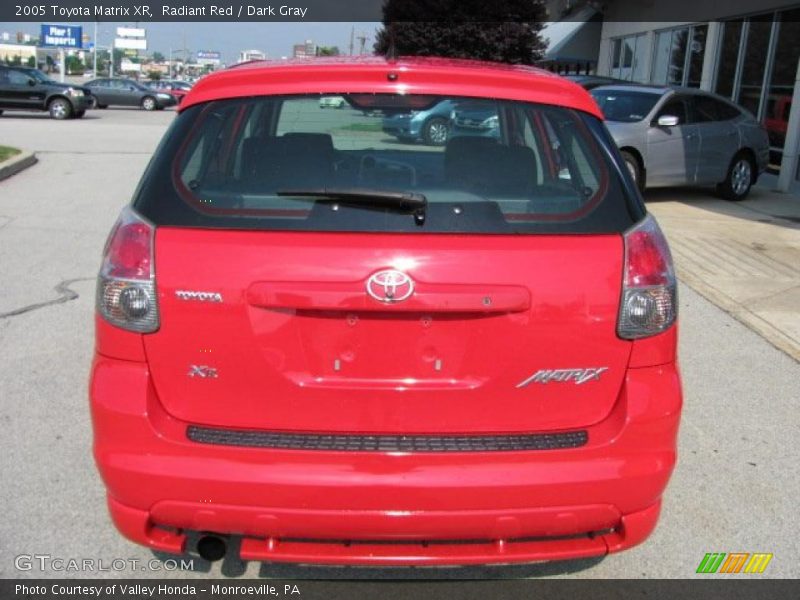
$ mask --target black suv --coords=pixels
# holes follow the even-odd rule
[[[53,81],[37,69],[21,67],[0,66],[0,114],[6,110],[48,111],[54,119],[81,118],[92,103],[90,90],[84,87]]]

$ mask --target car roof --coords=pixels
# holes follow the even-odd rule
[[[622,83],[624,80],[612,77],[606,76],[595,75],[587,74],[564,74],[562,76],[573,81],[600,81],[617,82]]]
[[[648,93],[660,95],[673,91],[673,88],[666,86],[658,86],[634,83],[629,84],[617,84],[598,86],[591,91],[599,91],[603,90],[614,91],[631,91]]]
[[[729,100],[717,94],[697,88],[691,87],[643,84],[639,83],[627,83],[625,84],[616,84],[599,86],[592,91],[598,90],[621,91],[634,91],[650,93],[661,95],[672,93],[687,95],[697,95],[708,96],[721,99],[730,103]]]
[[[467,60],[420,57],[403,57],[394,59],[372,56],[359,57],[341,57],[272,61],[254,61],[210,74],[198,81],[184,99],[179,110],[201,103],[219,99],[266,95],[366,93],[414,93],[447,96],[466,96],[535,102],[571,108],[602,118],[602,114],[590,94],[578,85],[550,72],[534,67]]]

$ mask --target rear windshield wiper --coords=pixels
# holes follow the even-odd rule
[[[402,212],[407,212],[412,214],[417,225],[424,225],[428,200],[423,194],[407,192],[399,192],[359,188],[322,188],[294,189],[279,190],[275,193],[280,197],[315,198],[324,201],[340,202],[349,205],[362,205],[386,208]]]

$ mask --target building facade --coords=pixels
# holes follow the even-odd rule
[[[293,45],[293,58],[307,58],[314,57],[317,51],[317,47],[312,40],[307,40],[303,43]]]
[[[253,49],[248,50],[244,50],[240,52],[238,60],[239,63],[264,60],[266,59],[266,54],[259,50]]]
[[[733,0],[722,3],[697,3],[697,8],[685,10],[696,20],[679,22],[664,21],[657,11],[658,3],[643,3],[624,0],[612,0],[605,9],[598,60],[597,73],[635,82],[695,87],[717,93],[730,99],[752,112],[764,125],[769,133],[771,146],[770,171],[781,176],[781,180],[800,181],[798,158],[800,107],[793,98],[800,73],[800,2]],[[627,22],[623,17],[633,14],[643,21]],[[670,15],[678,13],[673,5]]]

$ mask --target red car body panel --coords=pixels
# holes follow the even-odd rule
[[[423,94],[516,100],[556,105],[583,111],[602,119],[602,113],[592,97],[581,87],[548,71],[520,65],[502,65],[473,61],[433,58],[401,58],[390,61],[377,57],[360,57],[352,62],[337,58],[326,60],[297,60],[249,63],[205,77],[197,82],[181,103],[180,110],[211,100],[263,95],[355,93],[376,94]]]
[[[183,101],[184,98],[190,91],[179,88],[170,88],[165,91],[175,97],[179,104]]]
[[[629,547],[644,539],[655,525],[661,495],[675,463],[675,444],[681,401],[679,376],[673,364],[630,370],[609,418],[588,429],[590,443],[582,448],[541,452],[406,454],[289,451],[195,445],[185,439],[186,423],[169,416],[160,404],[146,363],[96,356],[90,389],[95,430],[95,455],[109,493],[112,516],[122,532],[135,541],[160,550],[178,552],[184,548],[185,534],[171,534],[153,524],[189,530],[235,532],[245,536],[252,559],[367,564],[458,564],[525,561],[599,555]],[[491,540],[494,544],[454,545],[441,555],[421,541]],[[339,543],[344,539],[390,542],[379,555]],[[543,538],[516,551],[504,552],[496,543],[508,541],[508,548],[531,538]],[[330,540],[327,544],[306,542],[287,548],[280,539]]]
[[[607,416],[622,386],[632,343],[616,337],[622,247],[619,236],[555,236],[519,237],[435,235],[403,236],[337,233],[195,231],[159,228],[156,243],[162,325],[158,334],[144,337],[154,385],[167,411],[177,418],[210,425],[281,430],[380,433],[521,432],[570,429],[594,424]],[[400,267],[416,281],[415,296],[389,307],[365,295],[365,280],[375,271]],[[516,389],[539,368],[557,368],[561,365],[607,366],[609,370],[590,386],[535,384]],[[225,302],[184,302],[175,295],[178,289],[206,289],[211,281]],[[213,364],[220,376],[212,381],[185,377],[188,364]],[[520,297],[514,305],[502,306],[504,291],[513,303],[515,290]],[[235,398],[235,412],[220,397]],[[186,260],[190,256],[204,256],[202,261]]]
[[[96,349],[89,390],[94,431],[94,455],[107,490],[111,518],[125,537],[158,551],[185,552],[188,530],[242,536],[240,555],[244,560],[361,565],[439,565],[525,562],[599,556],[638,545],[654,529],[674,462],[682,396],[676,357],[677,325],[645,339],[622,339],[617,332],[625,255],[623,235],[483,235],[250,231],[157,226],[153,244],[160,328],[155,333],[133,333],[96,318]],[[347,93],[410,93],[500,98],[565,106],[603,118],[591,97],[578,86],[537,69],[435,59],[363,60],[244,65],[203,78],[183,100],[179,111],[210,100],[270,94]],[[186,434],[193,425],[229,431],[375,436],[560,434],[581,430],[587,437],[581,446],[536,450],[431,452],[312,450],[246,447],[195,442]],[[404,302],[384,305],[365,294],[368,277],[384,269],[401,269],[416,282],[415,293]],[[539,369],[602,368],[604,376],[585,382],[524,383]],[[186,302],[176,292],[195,290],[220,295],[217,302]],[[188,377],[189,365],[212,365],[218,377]]]

